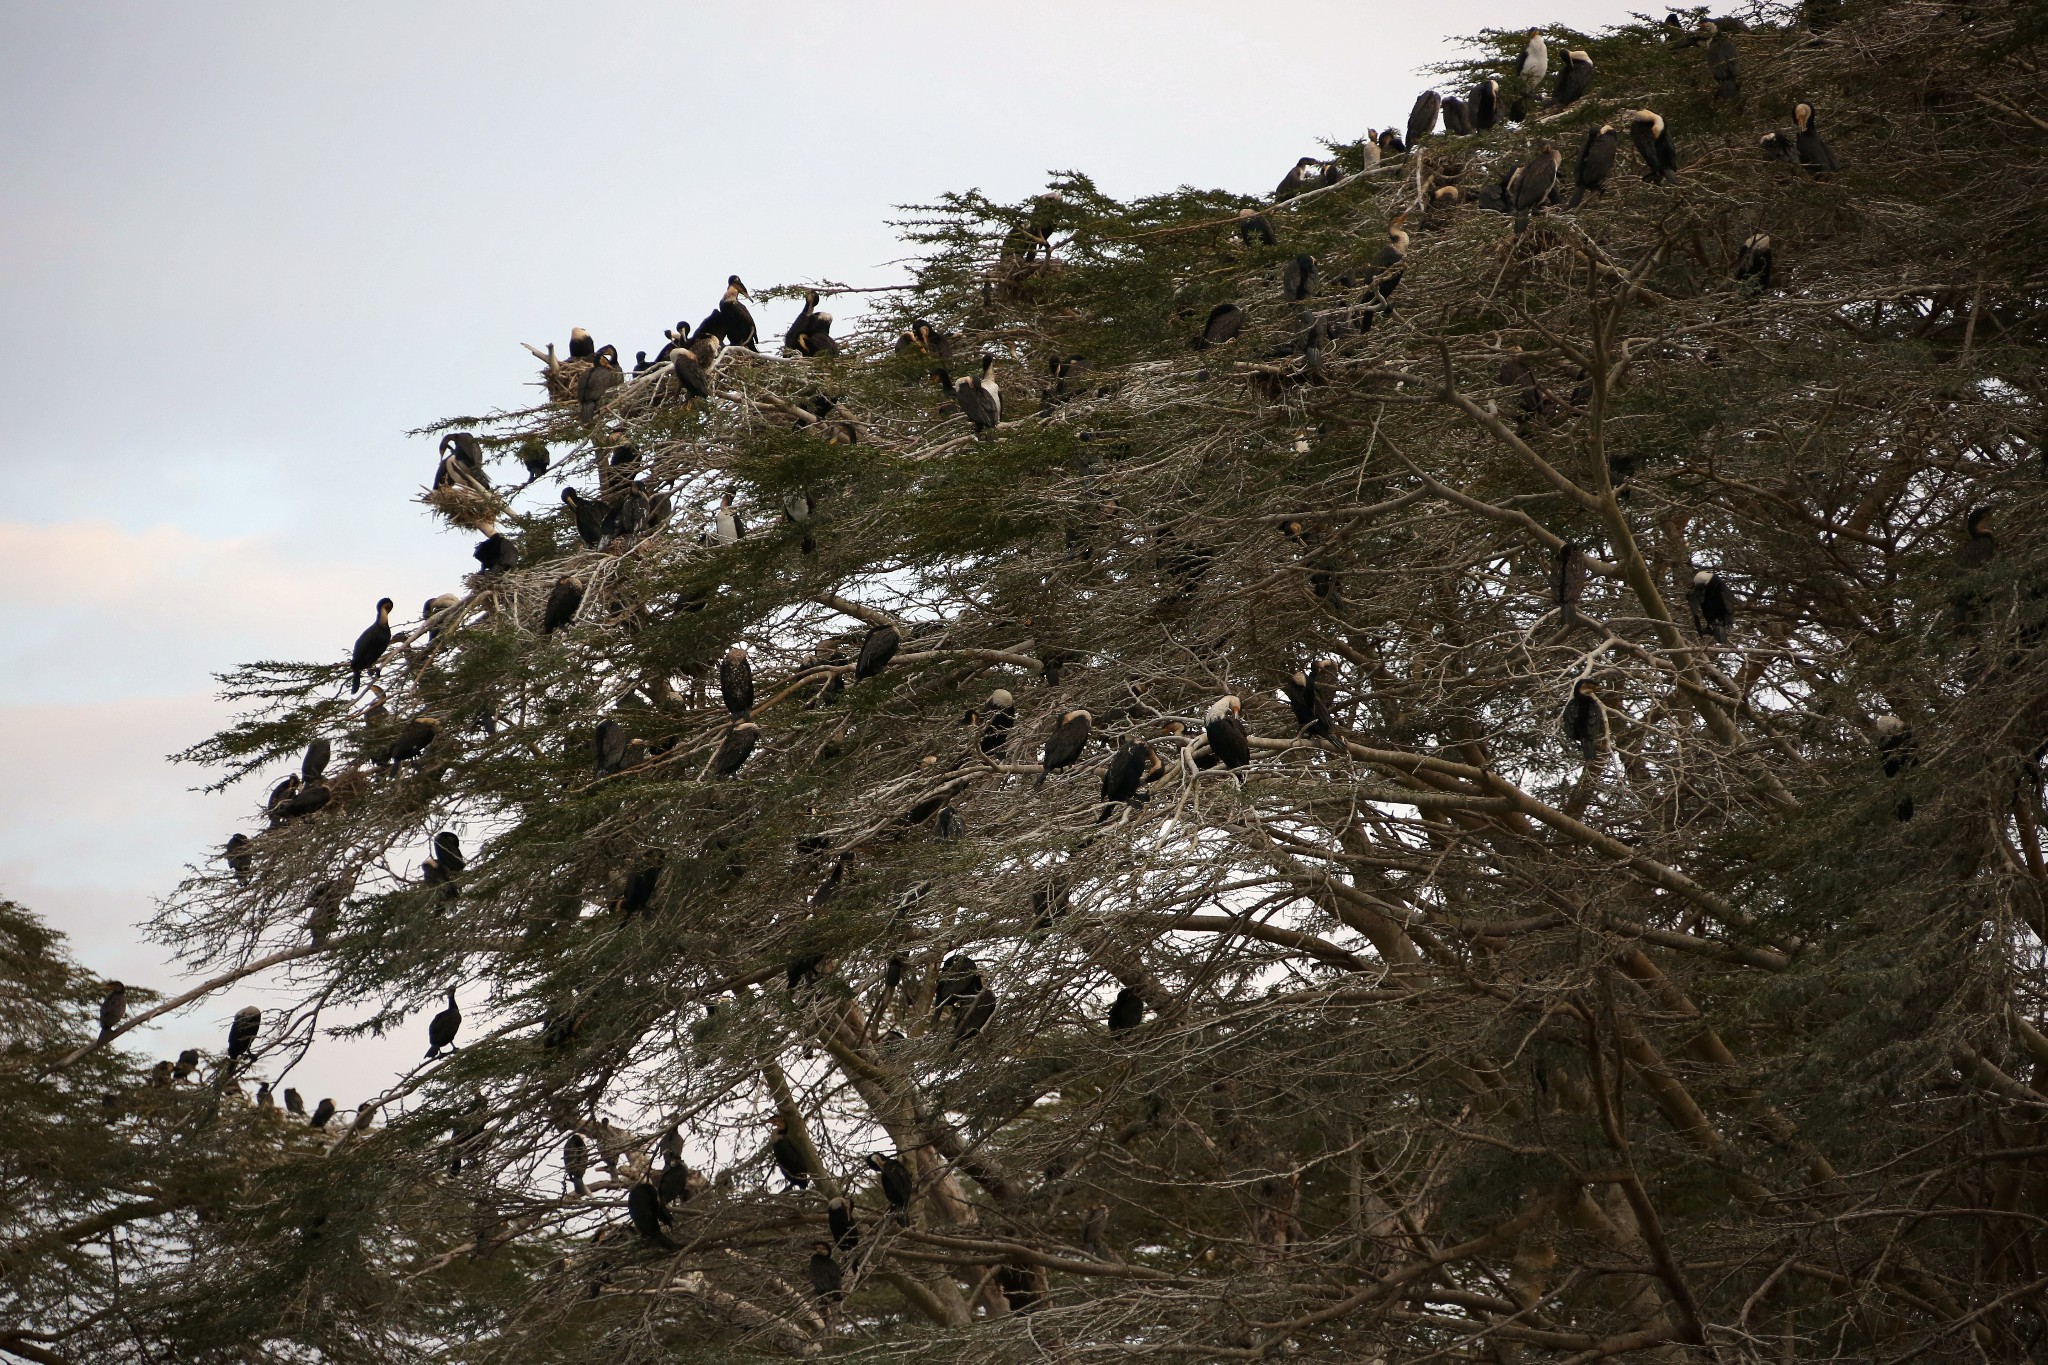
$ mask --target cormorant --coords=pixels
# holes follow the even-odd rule
[[[1336,734],[1330,710],[1334,695],[1336,661],[1326,659],[1312,662],[1306,670],[1297,670],[1282,683],[1282,692],[1289,704],[1302,734],[1315,738],[1330,739]]]
[[[839,1250],[849,1252],[856,1248],[859,1238],[857,1225],[848,1201],[842,1197],[835,1196],[828,1201],[827,1209],[828,1223],[832,1236],[833,1243]]]
[[[986,990],[986,983],[975,960],[963,953],[956,953],[944,958],[934,988],[933,1021],[937,1022],[950,1007],[956,1011]]]
[[[302,1096],[295,1088],[288,1087],[284,1092],[283,1098],[285,1110],[292,1115],[303,1118],[307,1114]]]
[[[1552,102],[1555,107],[1562,108],[1575,102],[1587,93],[1593,80],[1594,65],[1588,53],[1578,50],[1567,50],[1566,65],[1559,73]]]
[[[1268,247],[1276,245],[1277,240],[1270,221],[1264,214],[1249,207],[1238,210],[1237,233],[1241,242],[1248,247],[1256,243]]]
[[[632,746],[632,742],[623,725],[615,718],[608,717],[597,725],[594,737],[594,767],[597,774],[606,775],[621,771]]]
[[[297,792],[288,799],[276,813],[278,820],[285,821],[310,815],[327,806],[332,798],[332,789],[323,779],[302,782]]]
[[[723,703],[735,719],[743,720],[749,717],[754,704],[755,692],[753,672],[745,645],[735,644],[720,661],[718,675]]]
[[[1109,1031],[1113,1033],[1128,1031],[1137,1027],[1142,1023],[1146,1008],[1138,988],[1125,986],[1118,993],[1109,1009],[1107,1023]]]
[[[1482,133],[1491,130],[1499,120],[1499,81],[1490,77],[1476,84],[1470,94],[1469,103],[1473,131]]]
[[[580,418],[587,422],[594,418],[599,408],[611,393],[623,384],[624,380],[614,349],[608,345],[598,352],[591,367],[580,377],[578,393]]]
[[[729,726],[713,757],[710,774],[717,779],[727,779],[737,773],[751,755],[759,739],[760,728],[751,721],[741,721]]]
[[[453,987],[446,991],[448,1005],[431,1019],[429,1026],[430,1049],[425,1056],[429,1059],[437,1058],[444,1050],[453,1051],[453,1041],[459,1030],[462,1019]]]
[[[1514,230],[1518,233],[1526,228],[1531,214],[1542,209],[1549,201],[1561,162],[1561,153],[1553,146],[1545,144],[1520,167],[1510,182],[1509,191],[1511,204],[1514,211]]]
[[[1796,131],[1779,130],[1764,134],[1760,139],[1760,149],[1766,160],[1784,163],[1789,166],[1796,166],[1798,162]]]
[[[301,789],[302,780],[297,773],[288,775],[272,789],[266,801],[265,812],[273,826],[285,820],[285,808]]]
[[[1707,40],[1706,61],[1709,74],[1715,85],[1715,99],[1732,102],[1740,99],[1740,82],[1741,66],[1739,50],[1729,34],[1723,31],[1718,24],[1710,21],[1702,25],[1702,36]]]
[[[1651,183],[1662,183],[1676,178],[1678,167],[1677,156],[1662,116],[1649,109],[1637,109],[1631,114],[1629,124],[1631,139],[1645,167],[1644,179]]]
[[[722,495],[720,506],[714,514],[714,538],[719,545],[734,545],[745,536],[745,525],[732,505],[732,493],[728,492]]]
[[[1578,747],[1585,764],[1597,763],[1599,743],[1606,730],[1605,712],[1592,679],[1580,678],[1574,685],[1573,693],[1566,706],[1564,720],[1565,733]]]
[[[981,728],[977,742],[978,751],[992,759],[1000,757],[1004,751],[1015,723],[1015,705],[1013,695],[1006,689],[996,688],[977,711],[969,713],[969,721],[978,721]]]
[[[1391,127],[1380,131],[1377,143],[1381,159],[1405,155],[1407,148],[1401,134]]]
[[[1001,391],[993,376],[994,354],[983,353],[980,374],[954,380],[946,370],[940,369],[936,375],[941,388],[952,396],[962,413],[966,415],[977,432],[996,427],[1001,421]]]
[[[872,627],[865,637],[855,665],[854,681],[858,682],[880,674],[901,647],[901,635],[896,626],[886,623]]]
[[[605,520],[610,510],[605,503],[597,499],[585,497],[572,488],[566,487],[562,490],[561,501],[571,514],[579,536],[588,547],[595,549],[603,545]]]
[[[595,344],[591,334],[581,327],[571,327],[568,355],[571,359],[590,358],[595,355]]]
[[[1565,622],[1570,623],[1578,619],[1577,605],[1588,572],[1583,550],[1573,542],[1567,541],[1560,548],[1552,585],[1554,602]]]
[[[1475,130],[1469,106],[1464,99],[1454,95],[1445,97],[1441,100],[1441,114],[1446,134],[1461,136],[1472,134]]]
[[[718,333],[726,344],[753,350],[758,350],[758,334],[752,314],[739,299],[752,296],[736,274],[729,276],[726,288],[717,309]]]
[[[387,755],[387,760],[395,764],[415,759],[424,754],[438,733],[440,721],[427,715],[411,719],[395,738]]]
[[[1149,745],[1134,736],[1126,736],[1105,769],[1101,785],[1102,808],[1097,824],[1106,822],[1115,815],[1120,804],[1137,805],[1136,799],[1145,781],[1158,770],[1159,759]]]
[[[536,480],[547,473],[551,463],[550,454],[546,443],[536,438],[529,438],[519,448],[519,457],[531,480]]]
[[[1403,228],[1407,215],[1403,212],[1390,221],[1384,243],[1369,262],[1365,280],[1366,291],[1361,300],[1369,308],[1377,306],[1381,311],[1386,311],[1391,296],[1400,283],[1405,272],[1405,257],[1412,238]]]
[[[1971,509],[1966,518],[1966,539],[1957,554],[1957,563],[1964,571],[1975,571],[1983,568],[1995,558],[1998,546],[1996,538],[1990,527],[1993,511],[1988,505]]]
[[[687,1203],[691,1196],[691,1171],[678,1150],[672,1154],[665,1151],[662,1170],[657,1182],[657,1192],[664,1205]]]
[[[1283,269],[1283,297],[1289,301],[1300,301],[1309,297],[1315,287],[1317,264],[1315,258],[1307,253],[1298,253]]]
[[[1210,313],[1201,332],[1194,337],[1191,343],[1193,349],[1200,350],[1234,341],[1238,336],[1243,326],[1244,316],[1237,304],[1227,302],[1216,305]]]
[[[228,1036],[227,1055],[229,1059],[250,1055],[261,1025],[261,1011],[258,1007],[246,1006],[237,1011],[231,1023]]]
[[[681,1248],[664,1232],[664,1227],[673,1223],[673,1217],[662,1205],[657,1191],[653,1185],[643,1180],[629,1190],[627,1201],[628,1216],[634,1229],[645,1239],[656,1243],[666,1250],[675,1251]]]
[[[954,1034],[951,1046],[955,1047],[979,1034],[992,1018],[998,1003],[998,998],[992,990],[985,986],[968,1000],[963,1007],[956,1008],[954,1016]]]
[[[900,1215],[907,1211],[915,1189],[914,1181],[906,1164],[894,1155],[871,1153],[866,1160],[869,1167],[879,1175],[882,1191],[892,1211]]]
[[[376,620],[360,634],[353,647],[351,658],[352,677],[351,692],[361,691],[363,672],[374,669],[391,642],[390,616],[395,604],[388,598],[380,598],[376,606]]]
[[[1772,240],[1767,233],[1757,232],[1745,238],[1733,276],[1738,280],[1746,283],[1757,292],[1767,292],[1772,288],[1774,260]]]
[[[341,906],[354,888],[354,877],[321,880],[309,894],[307,927],[311,944],[315,947],[324,947],[338,925]]]
[[[1035,785],[1042,786],[1051,773],[1071,765],[1079,759],[1087,743],[1092,726],[1092,717],[1088,711],[1076,709],[1065,712],[1060,716],[1046,738],[1041,761],[1041,770]]]
[[[909,330],[898,337],[895,349],[898,355],[914,350],[945,363],[951,360],[952,353],[952,336],[938,328],[928,319],[920,318],[914,320]]]
[[[816,306],[820,298],[817,290],[806,290],[804,307],[786,335],[785,345],[807,356],[828,356],[837,354],[838,348],[828,332],[834,318],[831,313],[817,310]]]
[[[435,618],[459,605],[461,599],[455,594],[444,593],[429,599],[422,605],[421,622],[428,624],[428,637],[430,641],[438,638],[442,628],[440,624],[435,624]]]
[[[1688,598],[1696,633],[1710,635],[1722,646],[1728,645],[1728,632],[1733,620],[1734,604],[1732,596],[1715,571],[1702,569],[1694,574]]]
[[[368,1131],[373,1124],[378,1106],[375,1100],[366,1100],[359,1105],[351,1127],[351,1132],[360,1133]]]
[[[1899,716],[1888,713],[1877,718],[1876,727],[1884,774],[1887,779],[1894,779],[1910,768],[1917,766],[1918,758],[1913,733]],[[1895,809],[1895,818],[1901,822],[1911,820],[1915,811],[1911,795],[1900,797]]]
[[[174,1080],[181,1081],[190,1079],[200,1064],[200,1054],[197,1048],[189,1048],[181,1051],[173,1071]]]
[[[1532,28],[1527,31],[1528,42],[1517,64],[1517,72],[1523,92],[1532,96],[1540,90],[1549,70],[1547,48],[1539,29]]]
[[[1432,89],[1423,92],[1414,102],[1406,126],[1406,144],[1412,150],[1426,137],[1434,133],[1443,103],[1440,93]]]
[[[1814,107],[1809,103],[1801,102],[1795,106],[1794,114],[1797,131],[1795,145],[1799,164],[1809,174],[1816,177],[1831,175],[1839,170],[1839,164],[1833,152],[1817,131]]]
[[[432,842],[433,854],[422,863],[422,884],[430,886],[452,886],[456,878],[466,869],[466,857],[461,849],[459,837],[454,831],[445,830],[436,834]]]
[[[1574,191],[1567,207],[1575,210],[1588,193],[1603,195],[1617,154],[1618,134],[1613,125],[1604,123],[1589,131],[1580,149],[1574,172]]]
[[[811,1176],[801,1144],[790,1134],[788,1120],[778,1113],[771,1122],[775,1134],[771,1146],[772,1157],[789,1189],[807,1189],[811,1182]]]
[[[572,623],[584,599],[585,590],[581,581],[573,576],[566,576],[558,579],[547,600],[542,618],[542,634],[549,634]]]
[[[474,548],[472,553],[484,573],[504,571],[516,567],[519,561],[515,543],[501,533],[493,533]]]
[[[713,395],[709,369],[723,343],[716,336],[707,336],[699,343],[678,346],[669,354],[668,363],[678,386],[676,400],[686,403],[694,399],[707,400]]]
[[[253,842],[246,834],[238,832],[231,836],[226,845],[225,859],[239,884],[247,885],[253,864],[253,855],[246,851]]]
[[[1240,769],[1252,760],[1247,731],[1241,719],[1242,703],[1234,694],[1218,698],[1205,715],[1205,732],[1210,750],[1229,769]]]
[[[324,1097],[317,1104],[309,1120],[309,1127],[323,1131],[326,1125],[337,1111],[335,1103],[331,1097]]]
[[[562,1156],[565,1173],[574,1194],[579,1196],[587,1194],[584,1179],[588,1166],[588,1144],[580,1133],[571,1132],[565,1141]]]
[[[1109,1209],[1106,1205],[1098,1202],[1090,1206],[1084,1213],[1082,1227],[1082,1244],[1089,1254],[1096,1259],[1106,1261],[1114,1259],[1106,1240]]]
[[[99,1004],[98,1013],[100,1037],[107,1037],[124,1017],[127,1007],[127,990],[124,984],[117,980],[111,980],[107,984]]]
[[[836,1302],[845,1298],[844,1273],[832,1255],[831,1242],[815,1242],[808,1264],[809,1279],[817,1295],[826,1302]]]
[[[1283,202],[1301,193],[1308,182],[1310,169],[1320,167],[1319,159],[1311,156],[1301,156],[1274,190],[1273,198],[1275,203]]]

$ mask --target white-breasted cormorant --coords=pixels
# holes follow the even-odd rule
[[[979,752],[993,759],[1000,756],[1004,751],[1015,723],[1015,705],[1013,695],[1006,689],[996,688],[980,708],[968,714],[967,721],[979,723],[980,729],[977,744]]]
[[[1629,120],[1629,130],[1632,141],[1645,167],[1643,179],[1651,183],[1663,183],[1676,178],[1678,170],[1678,159],[1663,117],[1651,109],[1633,110]]]
[[[1539,29],[1532,28],[1527,31],[1527,43],[1517,62],[1517,74],[1522,92],[1533,96],[1540,90],[1549,70],[1547,48]]]
[[[774,1136],[771,1143],[771,1155],[788,1189],[804,1189],[809,1187],[812,1178],[802,1146],[790,1132],[787,1119],[778,1113],[771,1121]]]
[[[1589,91],[1594,75],[1594,65],[1589,54],[1579,50],[1567,50],[1566,65],[1560,70],[1552,101],[1555,107],[1562,108],[1575,102]]]
[[[915,1191],[915,1183],[908,1167],[900,1158],[890,1154],[870,1153],[867,1159],[868,1166],[879,1175],[882,1192],[892,1211],[898,1214],[906,1213]]]
[[[1694,574],[1688,598],[1696,633],[1710,635],[1719,645],[1726,646],[1734,614],[1734,599],[1716,571],[1703,569]]]
[[[591,334],[579,326],[571,329],[568,354],[571,359],[590,358],[595,355],[596,347]]]
[[[1817,177],[1831,175],[1840,169],[1833,151],[1817,131],[1815,109],[1810,103],[1801,102],[1795,106],[1794,114],[1796,128],[1795,147],[1799,164],[1808,174]]]
[[[1087,710],[1075,709],[1063,713],[1051,729],[1044,744],[1040,773],[1035,785],[1042,786],[1049,775],[1078,761],[1087,743],[1092,727],[1092,716]]]
[[[1212,704],[1205,715],[1204,728],[1210,751],[1229,769],[1240,769],[1251,761],[1248,732],[1241,718],[1242,702],[1236,695],[1225,695]]]
[[[462,1021],[462,1016],[457,1004],[454,988],[449,988],[446,993],[447,1006],[431,1019],[429,1025],[429,1037],[430,1047],[425,1056],[429,1059],[437,1058],[444,1051],[451,1051]]]
[[[1301,156],[1275,189],[1273,196],[1275,203],[1283,202],[1301,193],[1309,181],[1311,169],[1320,167],[1320,160],[1311,156]]]
[[[388,598],[380,598],[376,606],[376,620],[359,635],[352,649],[351,662],[352,673],[351,692],[361,691],[363,673],[374,669],[391,642],[390,616],[395,604]]]
[[[597,353],[590,368],[580,377],[578,392],[580,418],[586,422],[592,420],[608,397],[624,383],[624,376],[613,348],[608,345]]]
[[[1314,660],[1305,670],[1297,670],[1282,682],[1282,690],[1302,734],[1315,738],[1330,739],[1336,734],[1331,709],[1334,699],[1336,664],[1333,659]]]
[[[1475,85],[1470,94],[1469,103],[1473,131],[1482,133],[1491,130],[1499,120],[1499,81],[1490,77]]]
[[[842,1252],[851,1252],[857,1247],[859,1239],[858,1227],[849,1203],[844,1197],[834,1196],[827,1204],[828,1225],[831,1231],[833,1244]]]
[[[1567,207],[1576,210],[1588,193],[1603,194],[1616,157],[1618,146],[1618,132],[1612,124],[1603,124],[1589,130],[1580,149],[1574,171],[1574,191]]]
[[[253,1006],[245,1006],[238,1010],[231,1022],[227,1045],[227,1057],[231,1060],[252,1054],[253,1046],[261,1027],[261,1009]]]

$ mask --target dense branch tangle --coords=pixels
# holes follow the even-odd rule
[[[442,721],[424,759],[368,778],[345,807],[263,833],[250,885],[208,868],[179,892],[160,927],[212,966],[300,943],[309,886],[355,877],[332,952],[306,963],[308,999],[423,1002],[456,978],[487,988],[499,1030],[395,1088],[383,1126],[335,1153],[364,1208],[402,1209],[421,1264],[380,1268],[417,1295],[490,1307],[480,1358],[618,1359],[728,1352],[1362,1359],[1869,1355],[2020,1358],[2037,1338],[2041,1234],[2041,805],[2024,767],[2043,737],[2035,537],[2039,297],[2013,192],[2038,190],[2037,129],[1971,122],[1850,62],[1844,38],[1760,33],[1746,43],[1750,88],[1821,103],[1849,169],[1828,183],[1773,171],[1753,150],[1776,105],[1716,110],[1692,53],[1629,29],[1594,43],[1599,97],[1540,129],[1561,144],[1653,93],[1688,155],[1679,186],[1615,185],[1578,214],[1539,216],[1524,235],[1468,207],[1422,224],[1391,316],[1319,357],[1267,354],[1303,328],[1276,288],[1283,261],[1313,250],[1332,299],[1424,177],[1362,176],[1280,218],[1280,247],[1247,247],[1220,225],[1237,200],[1192,192],[1121,206],[1069,176],[1051,258],[998,250],[1035,211],[963,196],[919,214],[920,287],[829,362],[725,355],[713,399],[683,408],[643,378],[587,425],[568,401],[478,427],[496,451],[548,441],[558,469],[506,519],[524,567],[471,579],[457,614],[386,661],[391,713]],[[316,732],[375,748],[322,669],[247,673],[270,709],[199,756],[280,762]],[[1941,5],[1850,32],[2024,109],[2037,103],[2029,70],[1978,56],[2006,11],[1977,6],[1970,46]],[[1147,737],[1166,762],[1145,803],[1099,821],[1104,747],[1036,787],[1037,739],[1072,707],[1092,711],[1098,738]],[[609,452],[628,442],[679,514],[646,538],[588,550],[546,492],[617,490]],[[1009,420],[977,439],[894,338],[915,310],[954,331],[955,367],[995,349]],[[673,1253],[633,1236],[618,1206],[671,1123],[711,1184],[672,1210]],[[751,650],[763,743],[732,782],[705,777],[728,721],[712,673],[731,643]],[[846,1303],[818,1303],[803,1275],[832,1194],[860,1211]],[[1275,686],[1319,657],[1338,660],[1337,739],[1301,737]],[[1972,505],[2000,506],[2001,551],[1960,626],[1951,547]],[[1239,776],[1197,764],[1202,713],[1223,693],[1242,696],[1256,760]],[[264,1242],[323,1304],[365,1268],[279,1224]],[[1506,130],[1426,154],[1472,191],[1527,156],[1531,136]],[[933,1008],[943,960],[971,953],[999,1003],[978,1033]],[[1684,599],[1695,567],[1718,568],[1742,602],[1726,647],[1695,632]],[[606,1179],[564,1200],[555,1171],[563,1134],[607,1120]],[[474,840],[458,897],[417,884],[418,851],[449,825]],[[991,762],[961,716],[999,686],[1017,696],[1018,729]],[[1607,730],[1585,763],[1558,721],[1575,680],[1597,683]],[[1729,278],[1744,237],[1769,230],[1788,282],[1761,295]],[[1185,338],[1226,298],[1251,317],[1237,351],[1188,352]],[[790,1124],[814,1188],[787,1193],[764,1154],[772,1115]],[[1919,763],[1887,784],[1873,734],[1882,713],[1912,723]],[[609,717],[646,744],[620,773],[592,772],[592,734]],[[850,676],[863,632],[896,622],[903,650],[878,678]],[[862,1160],[900,1154],[917,1196],[892,1218]],[[571,629],[539,634],[541,604],[567,574],[588,592]],[[1093,368],[1035,406],[1026,374],[1077,353]],[[696,531],[729,491],[752,533],[729,546]],[[1564,541],[1591,570],[1569,612],[1551,589]],[[1137,1029],[1107,1031],[1109,999],[1129,987],[1148,1007]],[[446,1131],[473,1112],[489,1119],[449,1176]],[[1972,212],[1967,262],[1932,216]],[[660,866],[644,909],[623,910],[632,874]],[[801,491],[817,511],[799,528],[780,509]]]

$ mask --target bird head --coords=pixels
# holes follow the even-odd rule
[[[1876,733],[1882,738],[1894,738],[1904,733],[1907,728],[1905,722],[1895,714],[1888,713],[1878,717],[1875,723]]]
[[[1631,124],[1646,125],[1652,136],[1661,136],[1664,130],[1664,121],[1660,115],[1651,109],[1636,109],[1631,116]]]
[[[1581,678],[1574,684],[1574,695],[1583,697],[1594,695],[1598,689],[1591,678]]]
[[[1208,710],[1205,720],[1210,721],[1220,720],[1226,717],[1238,717],[1242,710],[1242,702],[1236,695],[1227,695],[1218,699]]]
[[[1988,524],[1993,516],[1993,509],[1987,506],[1981,506],[1971,510],[1966,517],[1966,530],[1973,536],[1988,534],[1990,529]]]
[[[1008,709],[1014,707],[1014,699],[1011,693],[1006,689],[999,688],[992,691],[985,704],[990,708]]]
[[[728,277],[728,291],[751,299],[751,294],[738,276],[734,274]]]
[[[587,330],[579,326],[571,328],[570,336],[572,343],[580,342],[589,340],[591,335]]]
[[[380,598],[376,607],[377,612],[381,615],[387,615],[395,608],[395,602],[388,598]]]

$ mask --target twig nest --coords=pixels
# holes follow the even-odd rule
[[[457,527],[486,534],[496,534],[497,518],[506,510],[503,501],[493,494],[460,484],[449,484],[423,493],[419,500]]]
[[[593,359],[579,358],[555,361],[543,370],[543,378],[550,402],[579,402],[582,377],[595,365]]]

